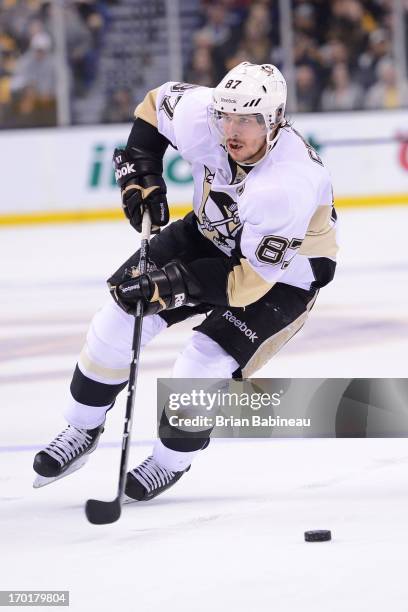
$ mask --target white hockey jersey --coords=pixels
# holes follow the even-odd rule
[[[284,283],[308,290],[321,287],[330,282],[334,274],[337,249],[336,234],[336,221],[330,177],[314,149],[290,126],[282,128],[276,144],[261,162],[252,167],[237,165],[211,132],[208,117],[208,107],[211,103],[211,88],[171,82],[149,93],[141,104],[136,108],[135,115],[155,126],[191,165],[194,182],[193,205],[199,229],[225,256],[235,256],[228,279],[228,298],[230,306],[243,306],[259,299],[277,282]]]

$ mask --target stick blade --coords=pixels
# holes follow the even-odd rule
[[[86,502],[85,509],[86,516],[89,522],[96,525],[109,524],[115,522],[120,518],[121,512],[121,505],[118,497],[114,501],[108,502],[92,499],[90,499]]]

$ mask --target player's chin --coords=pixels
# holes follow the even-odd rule
[[[234,146],[227,144],[227,146],[228,152],[231,158],[236,161],[243,161],[247,156],[247,148],[241,145],[239,146]]]

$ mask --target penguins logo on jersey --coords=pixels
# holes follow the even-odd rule
[[[204,165],[205,171],[201,204],[198,213],[198,218],[201,232],[218,247],[227,252],[231,250],[235,244],[235,238],[242,225],[238,213],[238,208],[237,204],[230,195],[224,192],[211,190],[211,186],[215,175]]]

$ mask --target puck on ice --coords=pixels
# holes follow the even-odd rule
[[[306,543],[307,542],[316,542],[327,541],[331,540],[331,531],[329,530],[315,530],[311,531],[306,531],[304,535]]]

